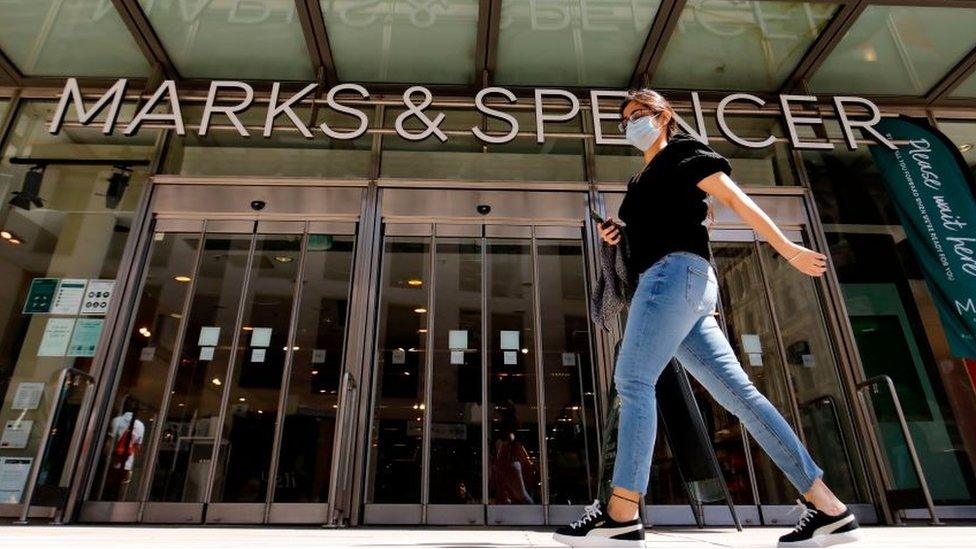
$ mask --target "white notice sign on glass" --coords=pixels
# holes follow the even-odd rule
[[[27,481],[33,458],[10,457],[0,457],[0,503],[9,503],[16,504],[20,503],[22,493]]]
[[[762,353],[761,341],[758,334],[742,334],[741,338],[743,349],[746,353]]]
[[[392,363],[400,365],[405,364],[405,360],[406,354],[403,349],[394,349],[392,352]]]
[[[214,355],[215,347],[209,346],[205,346],[200,348],[199,360],[204,361],[208,361],[213,360]]]
[[[515,350],[519,349],[519,332],[514,330],[502,330],[500,333],[500,348],[503,350]]]
[[[30,420],[8,420],[5,425],[0,441],[0,449],[22,449],[26,448],[34,421]]]
[[[312,362],[317,364],[325,362],[326,358],[326,349],[314,349],[312,353]]]
[[[453,365],[464,365],[464,351],[452,350],[450,354],[450,363]]]
[[[210,346],[212,347],[217,346],[221,329],[218,327],[208,327],[206,326],[201,328],[198,340],[198,346]]]
[[[88,279],[62,279],[55,294],[50,311],[53,314],[60,314],[77,315],[82,304]]]
[[[504,365],[513,365],[517,364],[517,351],[504,351]]]
[[[272,333],[272,328],[260,327],[253,327],[252,332],[250,346],[253,347],[269,347]]]
[[[263,363],[265,360],[266,352],[266,348],[253,348],[251,354],[251,363]]]
[[[18,410],[33,410],[39,407],[45,386],[45,382],[20,382],[17,387],[11,409]]]
[[[449,349],[456,350],[468,348],[468,334],[467,330],[449,330]]]
[[[37,356],[42,357],[63,357],[66,353],[75,322],[75,318],[49,318],[46,323],[43,335],[37,352]]]

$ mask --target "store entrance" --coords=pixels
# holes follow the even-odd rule
[[[335,472],[333,466],[340,396],[357,219],[348,213],[358,211],[360,189],[318,190],[310,198],[326,212],[355,197],[345,215],[292,216],[270,212],[260,217],[219,211],[249,194],[247,189],[237,191],[238,197],[222,196],[227,189],[210,189],[200,195],[199,216],[190,208],[171,213],[172,201],[191,199],[202,188],[161,188],[157,192],[143,278],[115,398],[105,430],[104,447],[82,513],[82,520],[114,520],[165,523],[327,523]],[[268,199],[294,193],[250,191]]]
[[[594,360],[587,308],[587,276],[582,221],[586,206],[586,193],[475,191],[431,191],[386,189],[383,198],[383,228],[371,421],[364,502],[366,523],[463,524],[542,524],[568,506],[592,502],[598,471],[599,426],[597,421]]]

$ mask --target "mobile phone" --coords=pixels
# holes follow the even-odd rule
[[[601,215],[591,208],[589,210],[590,217],[596,222],[601,225],[606,225],[607,222]]]

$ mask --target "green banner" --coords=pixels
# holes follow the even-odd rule
[[[878,144],[869,147],[935,302],[952,352],[959,357],[976,358],[976,203],[973,176],[955,145],[944,135],[924,120],[903,117],[883,119],[874,127],[891,141],[906,141],[894,151]]]

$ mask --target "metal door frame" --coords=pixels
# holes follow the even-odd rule
[[[286,399],[292,362],[296,322],[303,284],[309,229],[317,221],[353,224],[352,270],[347,299],[347,321],[344,331],[344,349],[335,434],[332,451],[333,457],[338,453],[343,436],[341,419],[348,396],[342,388],[348,385],[349,330],[356,319],[350,314],[360,247],[360,216],[347,214],[302,214],[274,213],[267,215],[253,212],[195,211],[158,211],[156,197],[159,188],[174,186],[197,189],[210,186],[208,181],[175,180],[164,185],[155,184],[152,198],[146,195],[148,223],[135,245],[143,251],[134,270],[137,277],[131,304],[136,305],[143,291],[153,244],[152,236],[162,228],[169,232],[196,232],[199,240],[192,267],[192,276],[182,303],[182,315],[174,342],[174,355],[169,364],[159,415],[161,421],[168,411],[172,386],[175,381],[176,363],[184,342],[189,309],[194,297],[203,250],[211,225],[238,222],[251,223],[249,253],[235,321],[239,325],[248,290],[256,241],[261,223],[304,221],[303,228],[301,234],[302,244],[293,297],[286,356],[280,393],[278,415],[285,412],[280,399]],[[217,460],[212,458],[204,503],[150,502],[148,497],[156,467],[157,451],[163,429],[157,428],[144,448],[147,458],[136,501],[103,501],[89,500],[96,470],[102,458],[99,444],[94,444],[85,482],[82,486],[84,497],[78,497],[78,515],[81,522],[93,522],[282,524],[329,523],[335,500],[338,462],[333,458],[328,501],[314,503],[275,503],[273,499],[276,469],[269,470],[268,490],[264,503],[210,503]],[[235,330],[221,402],[219,428],[222,437],[228,393],[227,383],[233,373],[239,333]],[[277,469],[283,423],[279,416],[276,421],[271,466]],[[111,391],[107,392],[101,406],[109,406],[114,402],[121,372],[119,363],[114,373]],[[110,419],[107,412],[92,432],[96,438],[104,436]],[[116,344],[119,352],[116,356],[123,357],[129,342],[125,337]],[[129,329],[135,321],[134,311],[128,311],[123,325]],[[358,188],[364,185],[348,183],[337,187]],[[218,448],[215,444],[212,455],[217,454]],[[228,185],[212,185],[216,188]]]
[[[566,522],[577,517],[583,505],[552,505],[548,504],[549,482],[546,437],[545,399],[538,255],[538,242],[555,238],[538,234],[541,228],[560,227],[575,229],[579,238],[585,292],[588,296],[592,285],[590,273],[592,248],[588,242],[585,211],[574,212],[578,217],[565,219],[524,217],[512,218],[488,218],[471,216],[407,215],[384,215],[381,207],[376,209],[377,225],[383,230],[376,248],[381,256],[388,227],[407,224],[428,226],[422,237],[429,239],[430,249],[428,261],[431,284],[427,298],[428,330],[424,392],[425,412],[423,421],[421,471],[421,502],[413,504],[367,504],[365,495],[369,492],[369,472],[374,463],[368,450],[361,461],[363,524],[401,524],[456,525],[465,524],[534,525]],[[436,301],[434,281],[436,277],[438,226],[481,226],[480,236],[460,237],[477,239],[481,248],[481,315],[482,449],[482,496],[479,504],[433,504],[429,502],[431,400],[433,365],[433,342]],[[529,245],[533,284],[532,300],[533,344],[536,350],[534,372],[536,376],[537,428],[542,501],[532,505],[488,505],[488,478],[490,466],[488,396],[489,363],[487,246],[491,239],[524,239]],[[367,413],[361,446],[368,449],[376,402],[378,376],[371,375],[371,390],[362,394]],[[593,389],[599,402],[600,382],[596,372],[600,360],[594,340],[595,332],[591,330],[588,342]],[[374,325],[369,351],[363,355],[368,370],[375,375],[375,358],[379,332]],[[377,309],[382,298],[382,259],[377,257],[378,264],[373,287]],[[579,197],[581,206],[589,206],[587,194],[579,191],[562,191],[562,195]],[[525,231],[525,235],[505,237],[506,226],[516,226]],[[599,448],[602,425],[596,412],[595,441]],[[560,192],[544,189],[523,192]],[[520,191],[499,191],[512,194]]]

